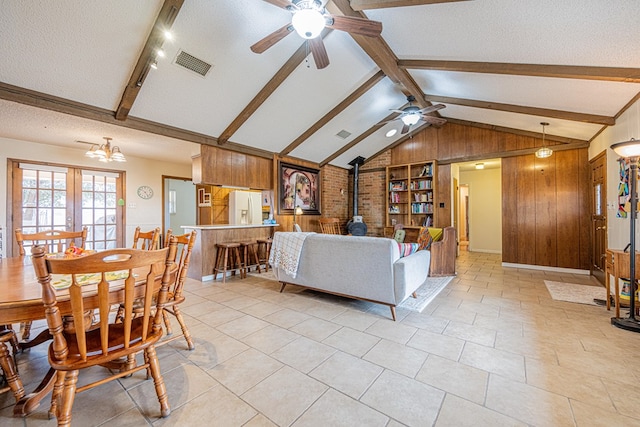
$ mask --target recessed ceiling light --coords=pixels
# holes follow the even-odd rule
[[[390,130],[386,133],[386,137],[390,137],[394,136],[397,132],[397,129],[392,129]]]

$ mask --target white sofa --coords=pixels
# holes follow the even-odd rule
[[[394,240],[387,238],[351,236],[324,234],[312,234],[307,236],[303,243],[295,278],[280,267],[273,268],[276,277],[282,284],[281,293],[287,284],[294,284],[321,291],[348,297],[384,304],[390,307],[393,320],[396,319],[395,307],[414,293],[425,281],[429,274],[430,259],[431,255],[427,250],[418,251],[408,256],[400,257],[398,245]]]

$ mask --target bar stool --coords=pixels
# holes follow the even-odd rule
[[[265,239],[257,239],[257,250],[258,254],[263,250],[265,255],[264,258],[259,258],[259,263],[264,262],[265,266],[265,272],[269,272],[269,256],[273,240],[270,238]]]
[[[250,266],[255,265],[250,263],[254,260],[258,273],[262,273],[260,263],[256,249],[257,241],[246,241],[239,244],[241,245],[240,249],[243,256],[244,276],[246,279],[246,274],[249,270]]]
[[[213,273],[215,281],[218,273],[222,272],[222,282],[226,283],[226,275],[228,266],[234,275],[236,270],[240,270],[241,278],[243,275],[243,266],[240,254],[240,243],[229,243],[225,242],[216,244],[217,250],[216,261]]]

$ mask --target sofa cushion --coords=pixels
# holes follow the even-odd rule
[[[419,246],[419,250],[429,250],[434,239],[429,231],[429,228],[425,227],[421,227],[419,231],[418,237],[417,240]]]
[[[400,257],[402,257],[410,255],[418,251],[419,249],[419,244],[415,243],[398,243],[399,253],[400,251]]]

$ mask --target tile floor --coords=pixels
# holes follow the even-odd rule
[[[163,376],[168,387],[172,416],[161,420],[152,381],[145,381],[142,373],[77,395],[73,412],[73,425],[153,426],[404,426],[640,426],[640,335],[610,326],[610,314],[602,307],[553,301],[546,290],[543,279],[595,285],[594,280],[586,276],[501,267],[499,255],[462,252],[457,263],[458,275],[421,314],[398,310],[399,321],[391,322],[387,307],[315,293],[291,286],[280,294],[278,283],[253,275],[244,280],[233,278],[226,283],[189,281],[184,311],[197,347],[190,353],[181,339],[158,349]],[[47,420],[47,401],[26,419],[11,418],[12,395],[0,394],[0,426],[53,426],[56,420]],[[19,369],[28,390],[32,389],[47,369],[44,345],[19,356]],[[91,378],[103,375],[101,368],[88,373]]]

